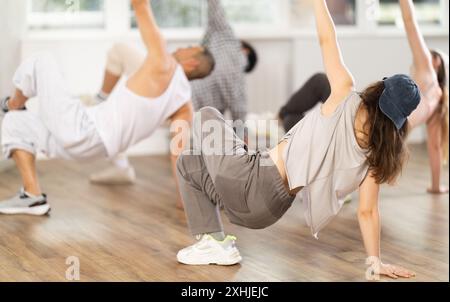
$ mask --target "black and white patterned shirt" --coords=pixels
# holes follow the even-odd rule
[[[215,59],[215,68],[209,77],[201,80],[196,80],[192,82],[193,103],[196,110],[206,106],[214,107],[223,113],[229,109],[233,120],[245,120],[247,113],[247,98],[245,88],[244,70],[247,63],[247,59],[241,49],[241,42],[235,35],[230,25],[227,20],[225,10],[220,1],[221,0],[208,0],[208,23],[206,33],[203,39],[202,45],[210,50]]]

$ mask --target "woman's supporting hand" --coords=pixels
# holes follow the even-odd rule
[[[385,264],[377,257],[369,257],[367,260],[367,264],[370,265],[369,269],[370,275],[366,277],[371,281],[380,276],[385,276],[393,279],[404,278],[411,278],[417,276],[414,272],[399,266],[389,264]]]

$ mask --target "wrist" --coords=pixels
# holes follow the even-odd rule
[[[377,266],[381,266],[382,264],[382,263],[381,259],[377,256],[370,256],[366,258],[366,265],[373,267]]]
[[[370,281],[375,281],[379,280],[379,278],[383,264],[378,256],[369,256],[366,260],[366,265],[368,265],[368,267],[366,271],[366,279]]]
[[[7,113],[9,110],[9,103],[10,97],[7,97],[0,100],[0,110],[4,112],[5,113]]]

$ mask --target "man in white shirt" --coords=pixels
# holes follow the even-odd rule
[[[228,111],[234,121],[245,121],[247,113],[247,98],[245,86],[245,74],[253,71],[257,64],[258,58],[256,51],[249,43],[239,40],[227,18],[225,8],[221,0],[204,0],[208,8],[208,20],[205,33],[201,43],[202,47],[208,49],[215,58],[215,67],[211,75],[205,78],[192,81],[192,98],[194,109],[199,110],[203,107],[210,106],[216,108],[222,113]],[[104,80],[101,90],[96,96],[94,102],[107,101],[109,95],[119,81],[122,75],[132,74],[145,59],[145,54],[139,49],[123,43],[118,43],[113,46],[108,53]],[[135,171],[124,153],[113,159],[113,165],[90,176],[90,181],[95,184],[108,185],[116,185],[133,184],[136,178]],[[239,136],[243,137],[244,129],[236,129]],[[177,205],[182,205],[181,198]]]
[[[20,214],[45,215],[50,211],[50,207],[39,185],[35,165],[36,153],[41,152],[51,158],[59,158],[73,160],[90,160],[107,157],[112,158],[142,140],[148,137],[166,120],[191,122],[193,113],[189,80],[202,78],[208,76],[214,68],[214,60],[206,49],[199,47],[181,49],[173,56],[166,50],[166,43],[156,23],[150,6],[147,0],[132,0],[141,35],[148,52],[147,57],[138,70],[122,84],[117,86],[107,102],[88,108],[82,105],[80,100],[70,97],[66,84],[56,63],[50,55],[39,55],[24,61],[18,69],[13,79],[16,89],[12,97],[0,101],[2,109],[6,112],[2,127],[2,145],[5,156],[15,161],[23,181],[23,186],[18,195],[0,202],[0,214]],[[39,105],[38,115],[23,109],[28,99],[37,96]],[[172,162],[176,164],[176,154]],[[185,127],[182,131],[189,131]]]

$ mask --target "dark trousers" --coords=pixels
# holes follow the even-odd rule
[[[283,123],[284,128],[286,132],[293,128],[305,115],[310,110],[315,107],[319,103],[323,103],[328,99],[331,93],[331,88],[326,74],[321,73],[317,73],[310,78],[291,98],[288,102],[280,111],[279,116]]]

